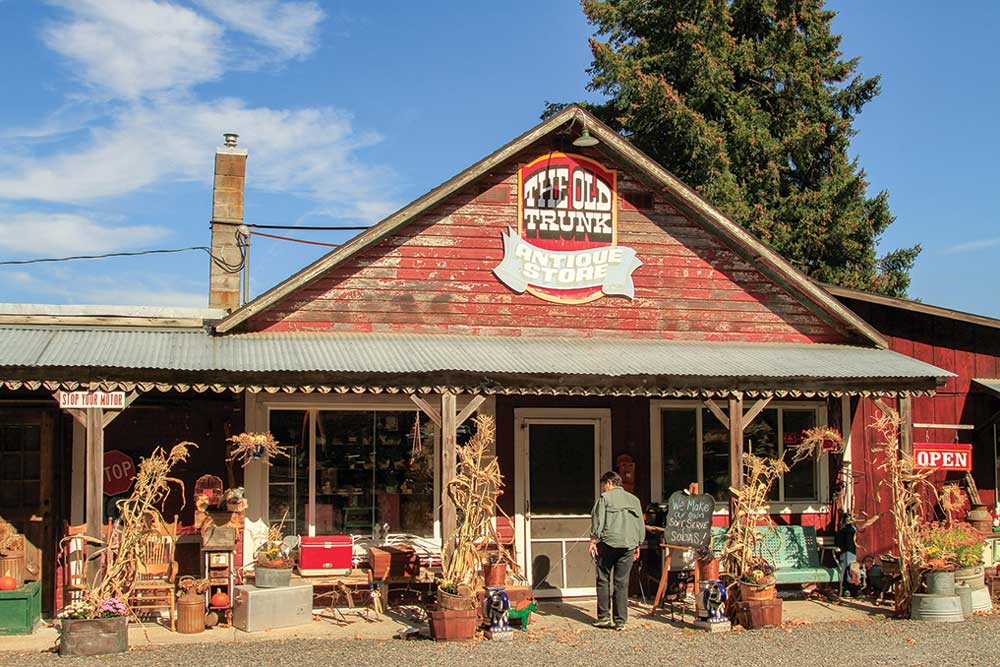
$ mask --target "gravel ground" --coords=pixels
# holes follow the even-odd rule
[[[956,624],[935,624],[883,620],[806,625],[780,629],[710,635],[701,631],[676,628],[658,620],[634,619],[624,633],[581,627],[576,630],[541,630],[517,635],[512,643],[480,641],[456,644],[439,644],[425,640],[395,641],[319,639],[141,647],[122,655],[97,658],[63,658],[47,653],[0,654],[0,665],[18,667],[92,665],[111,667],[142,665],[174,667],[318,667],[380,665],[414,667],[425,665],[479,665],[540,666],[573,664],[578,667],[630,664],[638,667],[665,665],[742,667],[751,665],[837,667],[897,665],[968,666],[997,664],[997,638],[1000,634],[1000,616],[987,616]]]

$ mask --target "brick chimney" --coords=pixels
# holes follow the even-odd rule
[[[216,149],[211,232],[211,249],[214,257],[233,267],[240,266],[240,251],[238,243],[238,231],[244,220],[244,201],[246,161],[248,153],[246,149],[237,147],[238,134],[226,133],[224,145]],[[210,286],[209,307],[233,310],[240,306],[240,273],[219,265],[216,261],[210,260]]]

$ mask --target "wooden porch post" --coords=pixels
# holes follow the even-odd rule
[[[905,454],[913,454],[913,435],[912,398],[909,394],[899,397],[899,411],[900,423],[899,427],[900,445],[901,451]]]
[[[447,485],[454,477],[457,464],[457,447],[456,398],[455,394],[447,391],[441,394],[442,465],[441,484],[441,523],[442,547],[453,538],[457,527],[457,518],[456,509],[449,500],[447,489]]]
[[[738,395],[729,399],[729,418],[730,462],[730,486],[737,489],[742,489],[742,480],[743,468],[742,464],[743,442],[743,402],[742,395]],[[730,516],[732,516],[733,503],[730,499]]]
[[[85,480],[84,513],[87,536],[98,540],[102,539],[104,500],[103,486],[104,478],[104,428],[120,414],[121,410],[106,411],[102,408],[89,408],[85,409],[65,408],[64,410],[85,428],[86,442],[84,473]],[[126,395],[123,410],[127,408],[138,396],[138,392],[134,391]],[[88,577],[93,584],[98,574],[98,568],[88,568]],[[56,400],[60,401],[58,391],[55,395]]]

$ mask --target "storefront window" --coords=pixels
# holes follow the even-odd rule
[[[341,534],[370,535],[387,526],[387,531],[426,537],[434,536],[434,484],[435,434],[433,424],[413,411],[351,410],[292,411],[271,410],[270,430],[282,444],[295,443],[295,462],[276,460],[270,471],[270,521],[278,521],[287,509],[290,518],[285,525],[294,525],[299,534],[311,534],[305,508],[309,500],[309,414],[315,414],[314,509],[311,535]]]
[[[720,502],[729,500],[730,475],[729,470],[729,431],[708,408],[691,406],[687,407],[664,407],[660,409],[660,461],[661,497],[664,501],[675,491],[686,488],[696,478],[704,491]],[[785,456],[786,461],[791,461],[792,449],[801,442],[802,432],[819,424],[819,407],[799,407],[779,404],[763,411],[744,431],[746,450],[763,457]],[[817,501],[819,490],[819,465],[817,459],[808,459],[797,464],[772,487],[769,499],[776,502]]]
[[[707,409],[702,409],[702,430],[703,492],[711,495],[718,501],[728,501],[730,495],[729,491],[730,483],[729,460],[729,430]]]
[[[665,501],[673,492],[685,489],[698,478],[698,434],[697,411],[693,409],[664,409],[662,413],[662,428],[661,432],[662,448],[662,497]]]
[[[308,458],[309,412],[300,410],[275,410],[270,413],[269,429],[279,444],[290,455],[286,458],[279,456],[272,459],[269,471],[269,510],[268,515],[269,523],[275,524],[284,521],[284,533],[289,534],[307,534],[306,504],[308,493]]]

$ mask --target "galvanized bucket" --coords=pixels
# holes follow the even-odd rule
[[[988,612],[993,609],[993,605],[990,593],[987,588],[977,589],[971,590],[972,612]]]
[[[917,593],[912,596],[911,605],[911,619],[916,621],[935,622],[959,622],[964,620],[961,603],[958,595],[940,595],[921,593]]]
[[[977,566],[960,568],[954,572],[956,584],[961,583],[965,583],[974,591],[986,588],[984,577],[984,570],[982,564]]]
[[[956,593],[959,597],[961,605],[963,617],[967,619],[971,617],[973,612],[972,599],[972,590],[967,584],[961,583],[957,583],[955,586]]]
[[[255,585],[260,588],[272,588],[285,587],[289,586],[292,570],[281,568],[265,568],[258,565],[255,569]]]
[[[955,594],[955,571],[930,571],[925,574],[924,578],[926,586],[926,593],[932,595],[944,595],[951,596]]]

